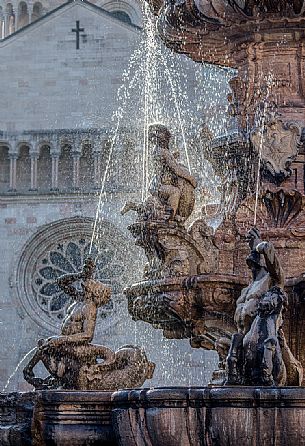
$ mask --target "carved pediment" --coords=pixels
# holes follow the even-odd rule
[[[300,142],[301,130],[300,126],[294,122],[285,122],[278,118],[270,118],[263,127],[254,129],[250,137],[253,146],[257,154],[261,157],[264,169],[272,178],[275,183],[279,184],[290,175],[290,166],[292,162],[297,156]]]

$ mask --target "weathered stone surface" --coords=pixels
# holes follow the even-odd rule
[[[288,388],[232,387],[218,388],[169,388],[146,390],[116,392],[113,396],[113,401],[115,405],[113,412],[114,429],[120,446],[189,446],[269,446],[273,445],[288,446],[302,446],[305,441],[305,389]]]
[[[33,426],[33,446],[98,446],[116,446],[112,425],[111,416],[112,405],[110,392],[88,392],[44,391],[38,394],[37,402],[34,413]]]
[[[245,129],[254,122],[257,111],[266,98],[276,106],[286,121],[295,120],[303,120],[301,117],[304,112],[304,80],[301,73],[304,68],[304,57],[303,36],[295,31],[304,27],[304,2],[298,2],[301,7],[295,8],[289,2],[271,2],[251,1],[251,6],[238,7],[236,3],[246,5],[247,2],[230,2],[222,0],[180,2],[175,0],[169,4],[159,0],[149,0],[159,17],[159,32],[165,43],[176,51],[190,56],[193,60],[238,68],[238,75],[230,82],[234,93],[231,101],[231,111],[237,118],[241,127]],[[285,36],[285,44],[280,46],[284,30]]]
[[[1,393],[0,396],[0,442],[1,446],[32,446],[31,433],[31,427],[34,405],[36,397],[35,393],[18,393],[16,392],[7,394]]]

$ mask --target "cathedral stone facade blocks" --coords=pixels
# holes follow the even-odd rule
[[[53,129],[65,129],[91,127],[106,127],[110,124],[111,116],[117,108],[117,80],[120,79],[139,37],[139,28],[118,20],[109,13],[86,3],[78,1],[65,5],[36,22],[0,42],[1,59],[0,72],[1,85],[8,88],[1,88],[1,104],[0,115],[1,131],[15,131]],[[81,31],[75,32],[78,23]]]

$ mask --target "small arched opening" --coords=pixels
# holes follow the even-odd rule
[[[18,28],[21,28],[29,24],[29,18],[28,7],[26,2],[23,1],[19,3],[18,8]]]
[[[39,2],[35,2],[33,6],[32,21],[34,21],[40,18],[43,14],[43,7],[41,3]]]
[[[98,3],[102,8],[110,13],[115,17],[123,22],[130,24],[134,24],[142,27],[142,15],[140,6],[138,0],[99,0]]]
[[[19,152],[19,155],[17,159],[16,174],[16,187],[17,191],[29,191],[31,187],[31,161],[29,151],[29,147],[26,145],[21,145]]]
[[[71,191],[73,187],[73,168],[72,147],[70,144],[66,144],[62,147],[58,165],[58,187],[60,191]]]
[[[51,190],[52,184],[52,161],[50,153],[50,146],[46,144],[41,146],[37,163],[37,187],[39,192],[47,192]]]
[[[82,150],[82,154],[80,158],[80,166],[79,185],[81,190],[86,191],[91,190],[95,187],[94,176],[94,159],[92,151],[92,147],[90,143],[84,143]]]
[[[4,193],[8,191],[9,190],[10,174],[10,168],[9,151],[8,147],[2,146],[0,146],[0,193]]]
[[[7,35],[8,35],[12,34],[15,30],[15,18],[13,10],[13,6],[12,3],[7,3],[5,13],[6,11],[8,23],[7,24],[7,31],[6,29]]]
[[[120,10],[113,10],[115,11],[111,11],[111,14],[118,19],[126,23],[131,24],[132,24],[132,21],[128,13],[124,11]]]

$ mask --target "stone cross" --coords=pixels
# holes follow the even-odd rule
[[[72,31],[76,33],[76,49],[78,50],[80,46],[79,47],[80,43],[80,33],[84,32],[84,28],[80,28],[80,21],[76,21],[76,28],[73,28]]]

